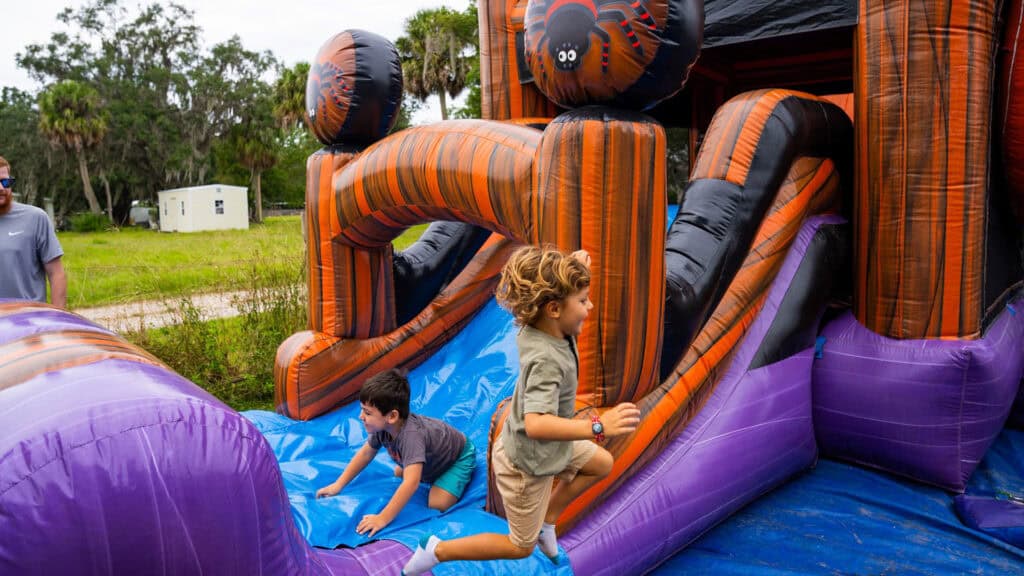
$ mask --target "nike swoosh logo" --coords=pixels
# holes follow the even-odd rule
[[[21,230],[23,231],[9,231],[8,234],[10,236],[15,236],[23,233],[25,231]]]

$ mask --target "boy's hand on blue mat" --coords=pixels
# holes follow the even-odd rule
[[[397,477],[401,478],[403,475],[403,468],[400,466],[395,466],[394,471],[394,476]]]
[[[359,534],[364,534],[368,537],[372,538],[377,532],[381,530],[391,522],[379,514],[368,514],[368,515],[363,516],[355,531]]]
[[[335,482],[327,486],[321,488],[317,490],[316,495],[316,499],[333,496],[337,494],[341,491],[342,487]]]

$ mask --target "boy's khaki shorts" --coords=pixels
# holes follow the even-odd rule
[[[532,549],[536,544],[547,510],[552,490],[553,478],[557,477],[562,482],[568,483],[574,479],[578,472],[596,453],[598,446],[592,442],[584,440],[574,441],[571,460],[566,469],[554,477],[548,476],[534,476],[520,470],[508,459],[503,447],[504,441],[495,441],[492,456],[492,465],[498,490],[502,497],[507,520],[509,525],[509,539],[516,547]]]

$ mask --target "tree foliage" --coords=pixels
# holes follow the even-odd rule
[[[305,86],[310,64],[303,62],[285,68],[271,53],[248,50],[237,36],[206,48],[191,10],[173,1],[136,4],[127,0],[86,0],[82,5],[61,10],[56,17],[57,25],[47,41],[26,46],[17,56],[17,63],[38,85],[38,91],[27,92],[7,87],[0,92],[0,154],[12,162],[21,201],[40,205],[45,198],[53,198],[59,222],[79,210],[100,211],[100,195],[115,223],[125,223],[132,200],[155,201],[159,190],[216,182],[249,186],[256,217],[263,202],[299,206],[305,201],[305,159],[320,146],[305,127]],[[446,8],[421,11],[407,21],[406,34],[398,43],[408,90],[394,131],[408,127],[422,100],[433,93],[454,97],[468,87],[471,93],[465,107],[453,111],[460,117],[479,117],[479,74],[476,6],[460,13]],[[442,116],[448,117],[448,104],[442,99]]]
[[[307,114],[305,105],[306,85],[310,67],[309,62],[300,62],[291,68],[284,68],[274,86],[274,99],[273,114],[284,130],[300,127],[304,124]]]
[[[85,196],[92,214],[100,214],[100,208],[90,181],[86,157],[87,152],[101,143],[108,130],[108,117],[100,100],[99,93],[87,84],[71,80],[65,80],[51,86],[39,96],[39,104],[40,130],[52,143],[74,153],[77,160]],[[110,208],[110,201],[108,197],[108,217]]]
[[[265,161],[253,162],[255,154],[240,152],[237,125],[274,126],[271,106],[262,105],[273,88],[264,78],[281,67],[271,53],[246,50],[237,36],[203,50],[200,31],[190,10],[176,3],[135,6],[123,0],[93,0],[76,9],[66,8],[56,16],[63,29],[53,33],[48,42],[29,45],[17,56],[19,66],[48,90],[70,81],[93,90],[104,107],[107,137],[95,142],[86,157],[87,178],[100,182],[122,221],[132,200],[155,200],[158,190],[207,183],[218,171],[215,147],[223,145],[234,150],[225,157],[249,170]],[[74,198],[64,198],[74,203],[73,212],[80,206]]]
[[[405,22],[405,35],[397,39],[395,44],[402,62],[404,84],[407,92],[422,101],[435,94],[439,96],[442,119],[448,119],[446,95],[455,98],[466,88],[474,60],[478,60],[478,26],[476,5],[471,5],[465,12],[458,12],[446,7],[420,10]]]
[[[58,206],[65,205],[64,196],[73,186],[65,185],[63,176],[69,168],[65,164],[66,155],[57,153],[48,144],[39,129],[40,120],[36,99],[29,93],[10,87],[4,87],[0,93],[0,132],[3,136],[3,148],[0,152],[12,165],[12,174],[18,178],[17,193],[20,201],[34,204],[53,194],[59,195],[52,198]]]

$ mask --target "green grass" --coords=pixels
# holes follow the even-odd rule
[[[93,233],[61,232],[58,236],[65,253],[63,260],[68,274],[68,307],[73,308],[171,298],[203,292],[222,292],[247,289],[253,268],[264,271],[281,283],[304,283],[304,248],[300,216],[268,218],[262,225],[254,225],[248,230],[215,231],[190,233],[163,233],[135,228]],[[411,228],[394,241],[395,248],[400,251],[416,240],[425,228],[425,224]]]
[[[273,410],[273,368],[276,349],[289,335],[307,329],[307,295],[304,282],[304,251],[299,217],[280,217],[245,231],[229,231],[183,234],[167,234],[131,229],[99,233],[60,235],[69,272],[69,302],[71,307],[146,299],[165,300],[176,315],[174,325],[156,329],[129,331],[122,336],[166,362],[171,368],[237,410]],[[232,302],[243,314],[233,318],[209,320],[193,301],[190,293],[243,290]],[[397,250],[405,249],[419,238],[426,224],[411,228],[393,242]]]
[[[163,328],[128,332],[125,338],[156,356],[181,375],[197,384],[236,410],[274,410],[273,398],[274,392],[273,369],[277,347],[291,334],[307,328],[306,292],[304,286],[296,284],[281,286],[279,280],[265,270],[251,269],[248,281],[247,292],[235,298],[234,303],[243,314],[238,317],[208,320],[187,296],[180,298],[176,304],[177,323]]]
[[[273,368],[276,349],[289,335],[307,328],[304,246],[299,216],[268,218],[263,225],[254,225],[248,230],[187,233],[162,233],[134,228],[92,233],[59,233],[69,278],[69,306],[73,308],[145,300],[165,300],[176,315],[175,324],[164,328],[126,332],[124,337],[167,363],[170,367],[237,410],[259,409],[273,410]],[[233,303],[242,313],[240,317],[210,320],[190,299],[194,293],[242,291]],[[427,224],[412,227],[393,242],[396,250],[403,250],[419,238]]]

